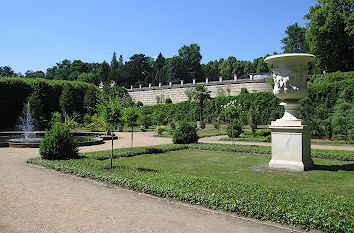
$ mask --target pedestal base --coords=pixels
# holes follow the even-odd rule
[[[314,164],[311,158],[311,136],[310,127],[306,125],[302,125],[299,121],[292,125],[298,125],[296,126],[282,126],[280,121],[276,121],[278,122],[273,122],[269,128],[272,129],[272,158],[269,164],[270,167],[275,168],[289,169],[292,170],[303,171],[311,169],[314,165]]]

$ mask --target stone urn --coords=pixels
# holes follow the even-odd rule
[[[269,128],[272,130],[272,159],[269,163],[270,167],[304,171],[313,167],[313,162],[311,158],[311,136],[310,127],[301,119],[297,115],[297,110],[299,106],[298,100],[306,96],[307,90],[306,78],[308,71],[308,63],[316,58],[314,55],[301,53],[290,53],[287,54],[276,55],[265,58],[265,62],[273,65],[273,71],[274,87],[273,92],[275,96],[283,101],[280,105],[284,106],[285,113],[282,118],[272,122]]]

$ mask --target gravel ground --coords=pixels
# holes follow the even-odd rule
[[[246,218],[242,218],[223,212],[216,212],[203,208],[131,191],[114,186],[57,172],[49,169],[43,168],[25,163],[26,158],[38,156],[38,149],[28,148],[0,148],[0,232],[8,233],[15,232],[157,232],[298,232],[294,228],[267,222],[261,222]],[[134,146],[144,146],[170,143],[172,139],[166,138],[153,137],[153,133],[134,133]],[[114,142],[114,148],[130,147],[130,133],[118,133],[119,139]],[[111,144],[107,142],[102,145],[80,148],[81,152],[109,149]]]

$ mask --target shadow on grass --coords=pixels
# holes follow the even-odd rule
[[[354,171],[354,164],[335,165],[317,165],[315,164],[314,168],[310,169],[312,170],[316,170],[331,171],[336,171],[340,170],[347,171]]]

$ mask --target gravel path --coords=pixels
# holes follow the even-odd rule
[[[210,143],[228,144],[232,144],[234,143],[240,145],[248,145],[267,146],[271,146],[271,143],[267,142],[258,142],[238,141],[233,141],[235,142],[229,141],[220,141],[220,137],[221,138],[225,137],[225,135],[223,135],[219,136],[207,137],[199,139],[199,142]],[[354,151],[354,146],[332,145],[321,145],[313,144],[312,143],[311,148],[319,149],[336,150],[347,150]]]
[[[26,158],[38,156],[38,149],[8,148],[0,148],[0,232],[109,232],[293,232],[297,230],[275,224],[256,221],[235,216],[221,212],[215,212],[198,206],[194,206],[131,191],[110,185],[61,173],[25,163]],[[172,139],[154,137],[149,133],[135,133],[135,146],[152,145],[170,143]],[[115,147],[130,147],[130,133],[118,133],[119,140],[115,140]],[[110,149],[110,142],[99,146],[81,147],[79,151],[86,151]]]

